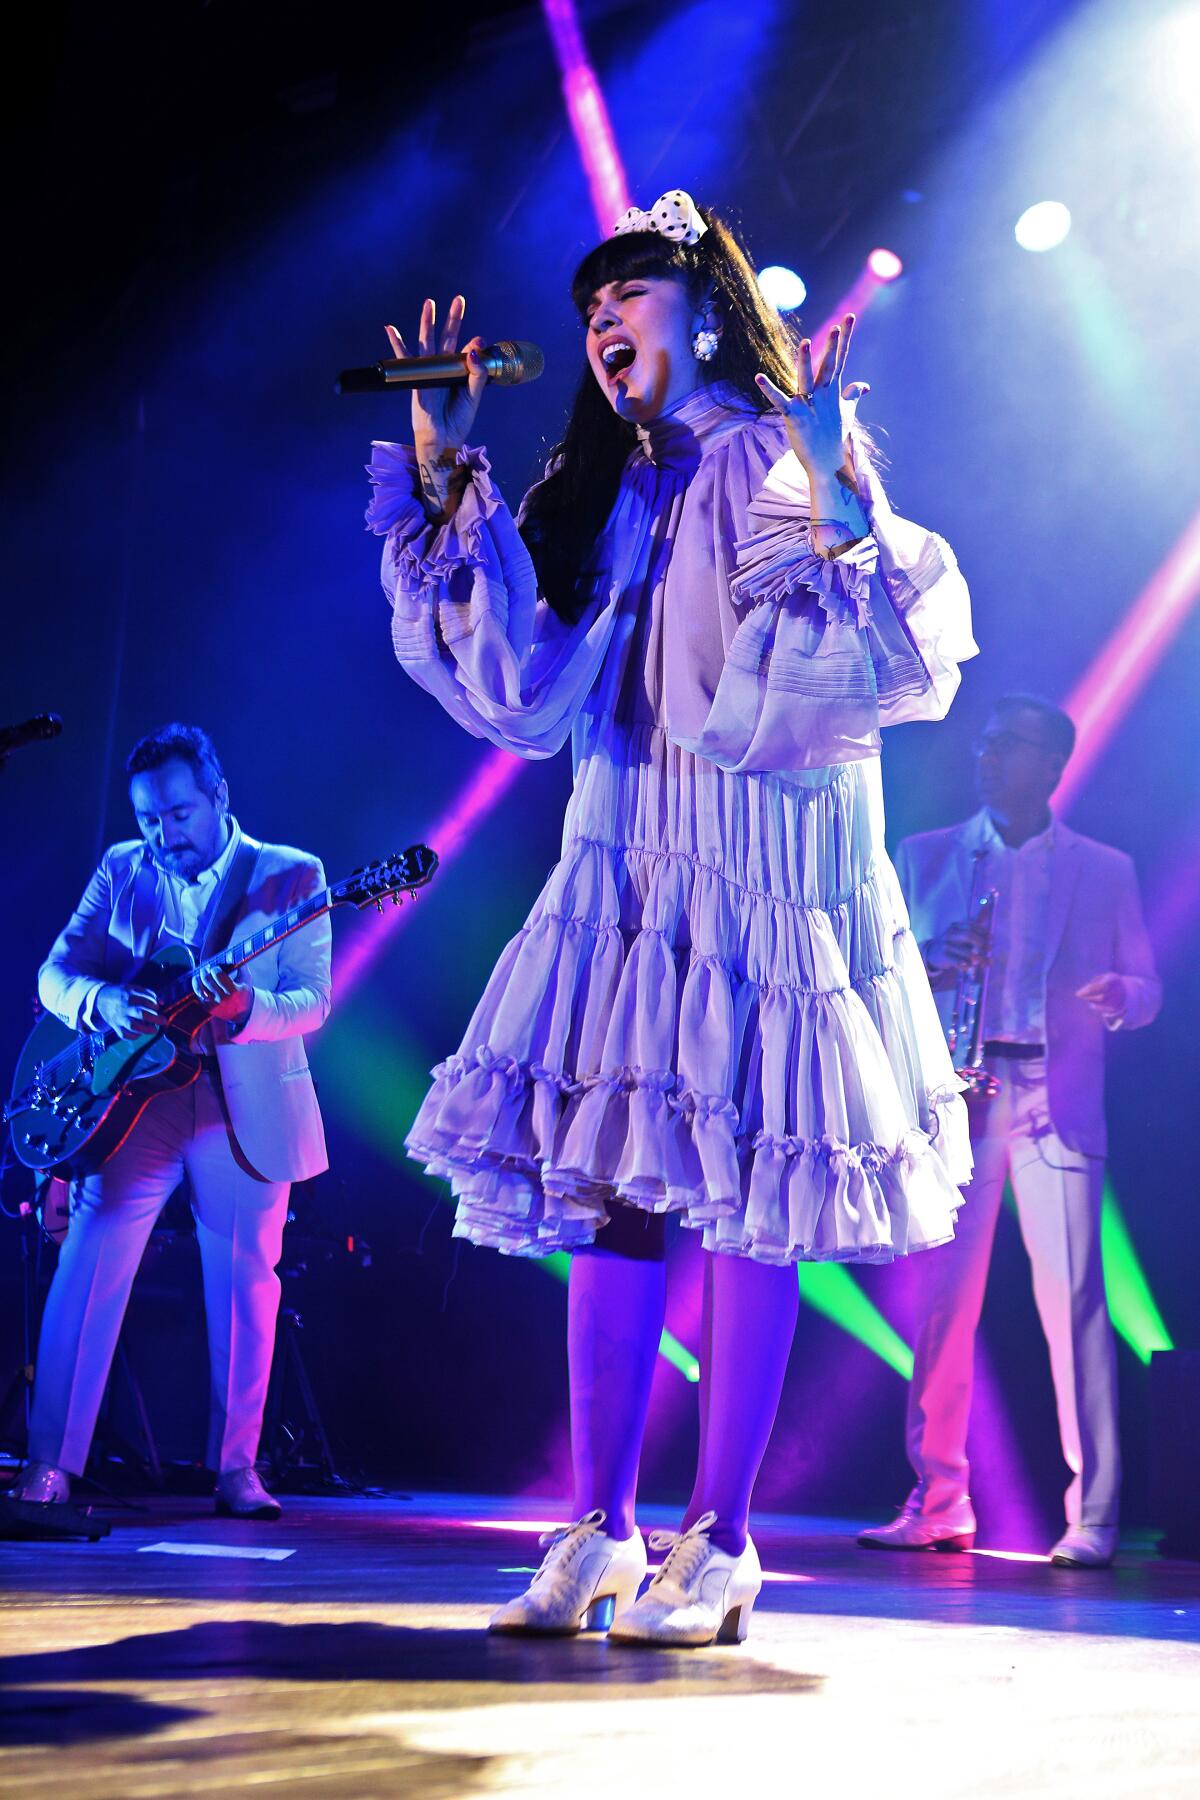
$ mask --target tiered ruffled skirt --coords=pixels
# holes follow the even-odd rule
[[[884,851],[879,765],[875,759],[797,775],[733,775],[673,745],[659,728],[621,729],[593,720],[565,822],[563,854],[522,930],[505,948],[456,1055],[440,1065],[408,1138],[409,1152],[451,1183],[459,1207],[455,1234],[511,1253],[540,1255],[589,1243],[602,1231],[614,1200],[652,1211],[678,1211],[709,1248],[777,1264],[799,1259],[879,1261],[949,1240],[970,1165],[966,1115],[894,873]]]

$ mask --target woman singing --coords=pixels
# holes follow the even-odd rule
[[[492,1630],[563,1634],[612,1619],[609,1635],[624,1642],[700,1645],[745,1635],[762,1574],[747,1528],[751,1492],[775,1418],[798,1309],[797,1259],[879,1262],[949,1240],[969,1166],[965,1114],[882,834],[880,724],[944,715],[972,644],[966,588],[945,543],[890,512],[853,417],[862,384],[843,385],[854,318],[831,330],[816,367],[764,302],[744,250],[728,228],[678,190],[621,220],[573,278],[588,365],[560,446],[514,520],[491,480],[485,453],[465,446],[487,379],[472,339],[467,386],[414,394],[414,449],[375,444],[369,525],[385,537],[383,571],[398,661],[472,734],[531,758],[551,756],[571,735],[575,776],[558,865],[491,977],[458,1052],[440,1065],[408,1139],[410,1153],[453,1186],[459,1236],[518,1255],[571,1252],[568,1337],[575,1524],[553,1535],[531,1586],[494,1615]],[[699,1464],[691,1499],[662,1568],[639,1599],[647,1557],[634,1517],[638,1465],[665,1303],[664,1223],[672,1211],[703,1237]],[[465,306],[455,298],[438,342],[432,300],[422,310],[419,353],[456,350]]]

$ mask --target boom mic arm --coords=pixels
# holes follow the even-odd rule
[[[61,734],[63,728],[61,717],[53,713],[43,713],[16,724],[0,727],[0,765],[10,752],[34,742],[52,739]]]

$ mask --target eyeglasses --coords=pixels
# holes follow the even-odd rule
[[[975,742],[972,748],[975,756],[979,758],[989,754],[1005,755],[1011,752],[1015,746],[1020,745],[1042,752],[1047,751],[1047,746],[1036,740],[1009,731],[1001,731],[987,734]]]

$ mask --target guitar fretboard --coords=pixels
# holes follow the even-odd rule
[[[164,998],[168,1005],[186,998],[191,991],[192,978],[198,970],[231,969],[241,966],[341,902],[346,883],[336,887],[326,888],[271,921],[259,931],[198,964],[177,982],[172,984]]]
[[[250,960],[336,904],[335,898],[330,888],[324,890],[271,921],[258,932],[218,953],[199,966],[203,968],[234,968]]]

